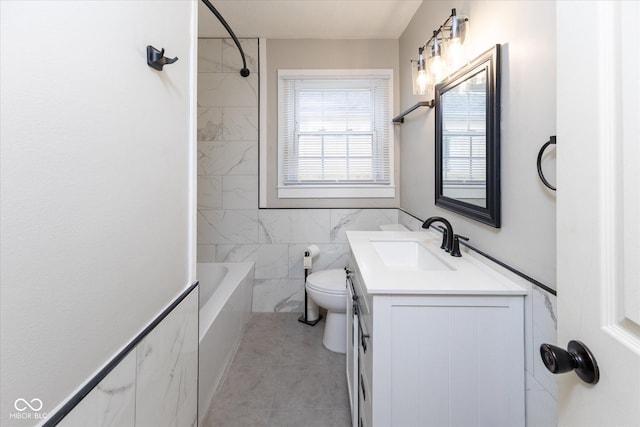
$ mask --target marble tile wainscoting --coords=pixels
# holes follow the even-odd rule
[[[198,359],[198,287],[196,287],[122,359],[118,365],[57,424],[64,427],[76,427],[97,425],[119,427],[136,426],[140,427],[168,425],[190,427],[197,427]]]
[[[318,270],[346,267],[348,260],[348,246],[345,234],[346,230],[377,230],[381,224],[397,223],[397,209],[287,209],[259,210],[250,211],[222,210],[199,210],[198,215],[198,262],[228,262],[255,261],[255,276],[252,312],[294,311],[302,313],[304,301],[304,272],[302,260],[305,249],[309,244],[316,244],[320,249],[320,253],[314,260],[313,269]],[[210,246],[208,250],[201,249]]]
[[[465,251],[495,270],[527,289],[527,294],[525,298],[525,367],[526,427],[551,427],[557,425],[557,402],[558,394],[556,377],[545,368],[540,357],[539,348],[541,343],[557,344],[557,323],[556,296],[482,256],[472,251]],[[400,210],[398,214],[399,223],[412,230],[421,230],[422,221]]]

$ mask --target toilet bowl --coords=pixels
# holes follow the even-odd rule
[[[323,344],[328,350],[339,353],[346,353],[346,306],[347,302],[346,289],[346,272],[342,269],[331,269],[312,273],[307,277],[306,284],[307,295],[318,305],[327,310],[325,327],[323,338]]]
[[[311,299],[317,305],[327,310],[325,328],[323,338],[323,345],[328,349],[334,352],[346,354],[346,310],[347,304],[346,281],[346,272],[342,269],[332,269],[330,270],[318,271],[307,276],[305,287],[307,292],[307,297]],[[380,225],[379,229],[383,231],[409,231],[403,225],[395,223]]]

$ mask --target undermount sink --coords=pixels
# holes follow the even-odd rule
[[[453,269],[417,241],[385,241],[370,241],[371,244],[384,263],[387,267],[417,269],[420,270],[451,270]]]

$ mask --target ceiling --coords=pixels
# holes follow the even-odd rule
[[[423,0],[209,0],[221,14],[238,37],[261,37],[275,39],[394,39],[399,38]],[[220,23],[201,1],[199,4],[199,37],[228,37],[228,34]]]

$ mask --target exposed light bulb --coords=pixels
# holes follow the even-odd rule
[[[420,94],[422,95],[426,93],[428,85],[430,80],[429,75],[426,70],[427,69],[421,69],[423,70],[418,71],[416,82],[418,87],[419,93]]]
[[[442,47],[438,38],[438,31],[433,31],[433,44],[431,50],[430,66],[429,67],[435,83],[439,82],[446,74],[446,64],[442,55]]]
[[[425,48],[421,47],[419,49],[419,57],[417,61],[412,60],[413,93],[416,95],[423,95],[427,94],[431,79],[425,64],[425,60],[423,54]]]
[[[459,38],[455,38],[450,40],[447,51],[447,54],[452,70],[456,70],[461,67],[464,63],[466,58],[464,46]]]
[[[442,57],[439,55],[431,58],[430,69],[431,73],[433,76],[435,82],[438,82],[444,77],[446,65]]]
[[[450,35],[447,48],[447,57],[452,71],[454,71],[461,67],[467,61],[464,44],[466,29],[466,18],[457,16],[455,9],[452,9],[451,26]]]

